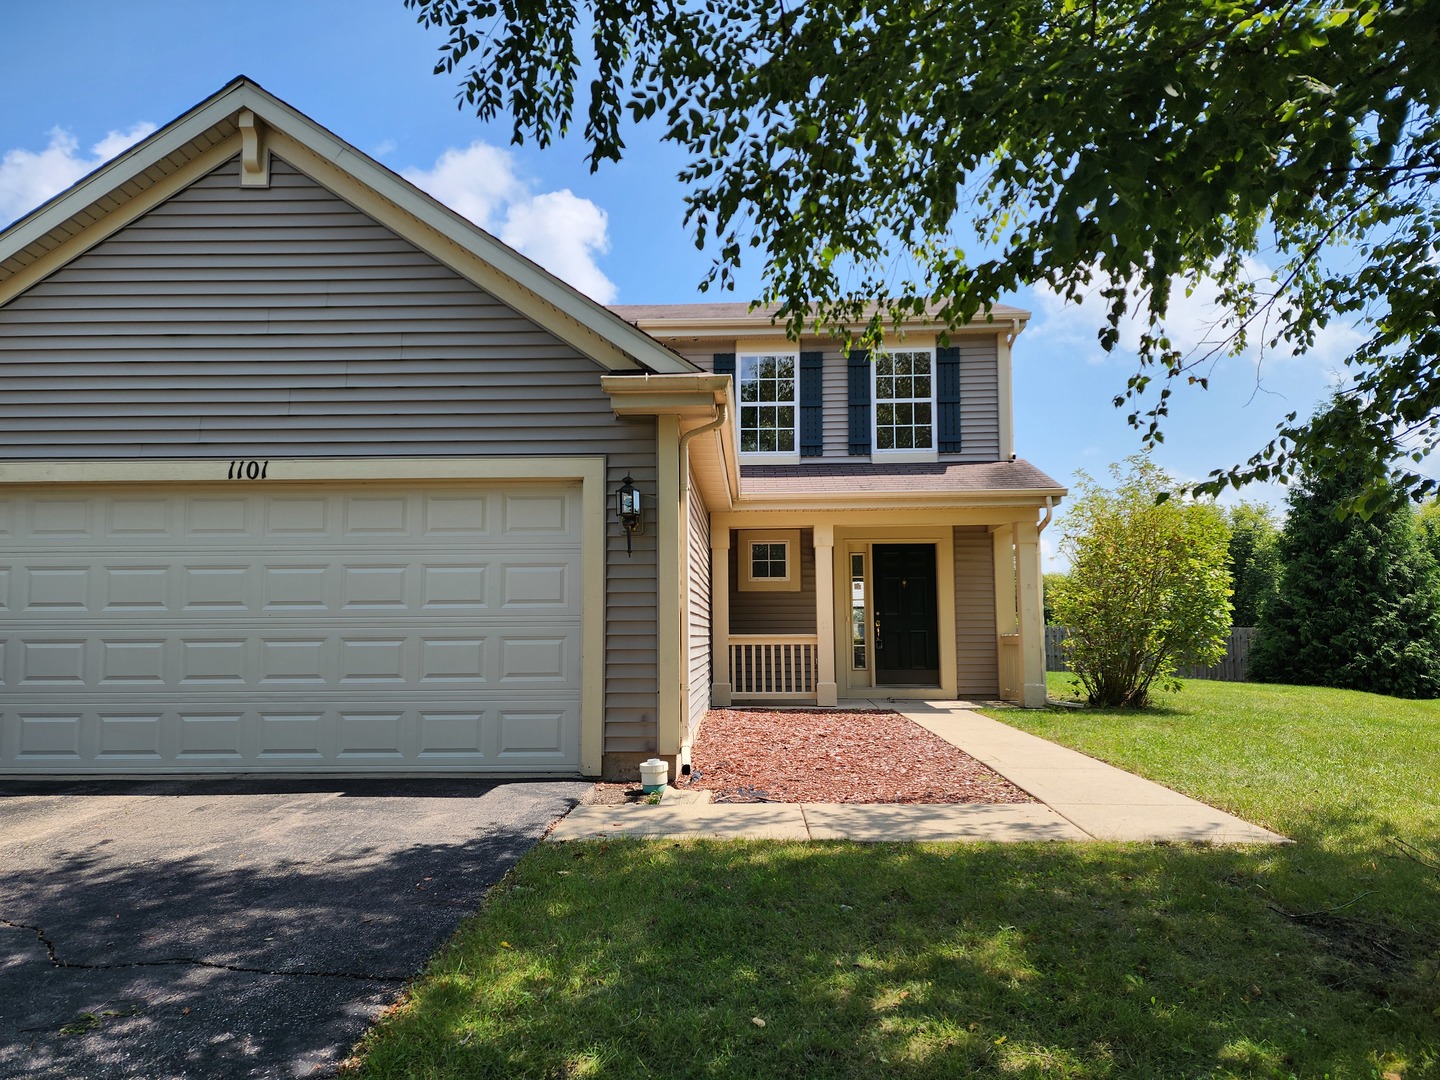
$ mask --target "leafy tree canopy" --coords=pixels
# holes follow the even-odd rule
[[[1066,575],[1060,572],[1047,572],[1042,575],[1043,597],[1043,618],[1046,625],[1054,625],[1053,608],[1053,595],[1065,585]]]
[[[1439,221],[1440,0],[935,0],[919,3],[849,0],[794,5],[765,0],[405,0],[423,24],[447,34],[436,71],[460,79],[460,100],[483,118],[510,117],[514,139],[547,143],[583,118],[592,167],[623,156],[628,120],[657,124],[660,138],[683,149],[688,225],[716,255],[704,285],[730,286],[748,248],[763,261],[763,301],[777,303],[792,333],[812,318],[824,325],[867,324],[871,344],[897,319],[927,307],[954,326],[1019,286],[1044,282],[1068,298],[1097,287],[1110,306],[1100,343],[1114,349],[1122,319],[1137,315],[1145,326],[1138,369],[1115,399],[1150,444],[1161,441],[1173,385],[1206,384],[1214,357],[1252,345],[1301,352],[1331,319],[1361,319],[1367,336],[1348,359],[1359,409],[1355,430],[1339,430],[1330,415],[1298,423],[1292,413],[1249,462],[1213,472],[1204,490],[1290,475],[1305,457],[1357,437],[1373,448],[1369,492],[1423,495],[1436,485],[1413,468],[1435,446],[1440,402],[1440,265],[1432,252]],[[1219,284],[1224,315],[1213,350],[1183,353],[1165,336],[1172,294],[1209,277]],[[954,238],[975,235],[979,247],[963,251]],[[1254,281],[1257,257],[1275,272]]]
[[[1082,473],[1064,522],[1060,548],[1071,560],[1071,569],[1051,598],[1055,620],[1068,629],[1065,647],[1068,666],[1085,688],[1092,705],[1146,706],[1152,690],[1176,690],[1180,685],[1174,674],[1177,663],[1212,664],[1222,659],[1230,626],[1229,530],[1222,512],[1211,502],[1157,501],[1157,494],[1173,489],[1174,480],[1142,455],[1112,469],[1117,485],[1109,490]]]

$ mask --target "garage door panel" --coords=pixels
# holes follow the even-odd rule
[[[572,503],[559,494],[529,495],[506,494],[502,498],[503,524],[502,531],[505,538],[530,538],[544,536],[573,535],[575,528]]]
[[[390,623],[344,630],[290,624],[272,629],[175,629],[162,633],[153,626],[115,627],[101,636],[83,637],[66,628],[29,631],[0,645],[0,690],[17,693],[41,687],[65,686],[79,693],[142,694],[220,689],[283,692],[299,689],[364,689],[379,692],[411,686],[482,690],[491,685],[573,690],[580,676],[579,620],[532,619],[525,623],[426,631]]]
[[[303,616],[505,617],[530,615],[579,616],[583,599],[578,565],[579,549],[565,548],[550,558],[480,550],[461,557],[430,557],[418,562],[399,562],[394,555],[326,561],[272,554],[237,559],[105,560],[103,554],[81,552],[41,561],[17,559],[0,566],[0,613],[13,607],[30,619],[179,619],[202,620]]]
[[[54,541],[58,539],[81,540],[94,535],[97,515],[90,500],[79,497],[39,497],[32,502],[28,519],[23,524],[28,525],[28,534],[36,540]]]
[[[473,698],[438,702],[410,697],[379,705],[372,701],[295,700],[258,706],[254,701],[151,703],[147,708],[125,708],[97,702],[78,708],[30,704],[11,709],[0,747],[10,772],[186,771],[203,772],[270,771],[403,771],[488,767],[573,769],[579,753],[579,700],[509,697]]]
[[[99,689],[110,689],[121,687],[139,689],[143,691],[164,687],[167,683],[166,674],[166,640],[162,638],[138,638],[130,640],[107,638],[97,642],[99,668],[97,682]]]
[[[579,485],[517,488],[457,484],[425,491],[396,488],[160,491],[72,496],[0,495],[0,523],[9,534],[0,582],[0,770],[19,772],[497,769],[578,767],[582,592]]]
[[[53,614],[70,615],[84,615],[89,613],[90,582],[93,575],[88,567],[51,564],[22,567],[20,608],[24,614],[41,616]]]
[[[239,709],[210,711],[183,708],[177,710],[176,762],[222,766],[239,764],[246,759],[245,745],[246,741],[245,714]]]
[[[105,709],[98,711],[97,740],[96,756],[101,764],[126,765],[141,767],[163,764],[166,756],[162,742],[166,734],[162,710],[129,711]]]
[[[579,503],[566,492],[481,490],[307,492],[273,488],[246,492],[167,493],[151,491],[141,495],[108,495],[100,502],[88,495],[28,496],[21,500],[0,500],[0,537],[20,543],[64,540],[101,546],[153,547],[157,541],[182,543],[188,548],[260,541],[268,544],[322,540],[388,543],[426,540],[455,543],[509,542],[527,538],[580,538]]]

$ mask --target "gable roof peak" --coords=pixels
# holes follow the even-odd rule
[[[0,306],[238,153],[243,155],[241,186],[267,186],[260,163],[269,152],[278,152],[293,166],[611,371],[693,373],[699,370],[648,334],[605,308],[245,76],[239,74],[210,96],[0,232]],[[260,122],[242,125],[246,109]]]

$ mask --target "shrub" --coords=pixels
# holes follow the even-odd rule
[[[1052,600],[1056,620],[1069,629],[1065,645],[1069,667],[1083,685],[1092,705],[1144,707],[1153,690],[1177,690],[1180,684],[1173,674],[1178,663],[1213,664],[1222,657],[1230,623],[1229,530],[1223,515],[1212,503],[1181,502],[1167,497],[1176,486],[1171,478],[1146,458],[1138,456],[1110,469],[1118,485],[1111,491],[1080,472],[1079,493],[1066,516],[1060,548],[1070,559],[1070,572]]]

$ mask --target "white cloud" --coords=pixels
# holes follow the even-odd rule
[[[589,200],[577,197],[567,188],[510,205],[501,239],[565,279],[576,288],[602,303],[607,303],[614,299],[616,288],[593,261],[592,253],[603,254],[609,250],[606,213]]]
[[[613,302],[618,291],[595,261],[609,250],[607,215],[603,209],[567,189],[538,193],[516,173],[514,157],[507,151],[477,141],[467,148],[446,150],[430,169],[404,169],[406,178],[600,303]],[[74,134],[57,127],[51,131],[49,144],[41,151],[13,147],[0,156],[0,226],[32,210],[155,130],[155,124],[141,121],[126,131],[111,131],[84,154]],[[388,141],[376,147],[376,157],[391,152],[395,145]]]
[[[1037,317],[1030,328],[1030,340],[1080,353],[1091,364],[1104,363],[1105,355],[1096,338],[1106,319],[1109,304],[1100,293],[1104,283],[1096,277],[1075,302],[1067,301],[1046,284],[1037,285],[1033,291]],[[1214,350],[1217,357],[1225,354],[1224,343],[1230,332],[1216,282],[1206,276],[1187,293],[1183,280],[1174,279],[1164,330],[1175,348],[1185,355],[1197,360]],[[1335,322],[1321,330],[1307,356],[1325,366],[1338,366],[1366,337],[1352,324]],[[1132,283],[1132,303],[1119,325],[1118,349],[1125,364],[1139,351],[1141,338],[1149,327],[1136,289]],[[1250,341],[1241,355],[1251,362],[1293,359],[1296,354],[1282,343],[1274,349],[1262,348],[1266,327],[1262,320],[1250,327]],[[1259,260],[1246,259],[1246,275],[1264,290],[1272,277],[1272,270]]]
[[[566,190],[538,194],[516,173],[514,159],[508,151],[478,142],[465,149],[447,149],[429,170],[411,168],[401,171],[404,177],[600,303],[610,303],[617,294],[616,286],[602,272],[594,259],[609,250],[607,215],[599,206]]]
[[[8,223],[40,205],[107,161],[154,131],[156,125],[141,121],[125,132],[112,131],[92,147],[88,156],[79,152],[79,143],[73,134],[58,127],[51,130],[49,146],[38,152],[20,148],[9,149],[0,158],[0,224]]]

